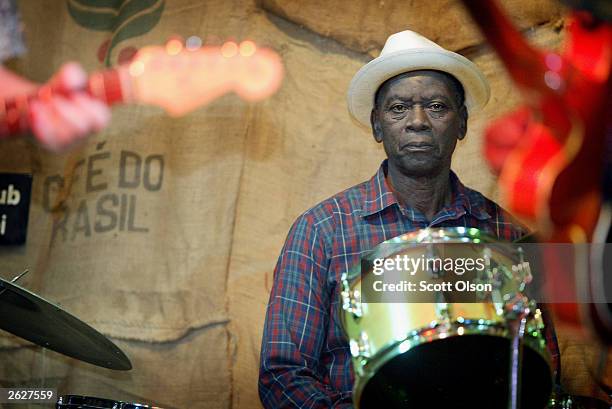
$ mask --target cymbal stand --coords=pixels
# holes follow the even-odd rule
[[[27,269],[24,270],[24,271],[16,276],[9,282],[14,283],[15,283],[20,279],[26,274],[30,271]],[[6,288],[2,288],[0,291],[0,295],[4,293],[6,290]],[[0,286],[1,287],[2,287],[1,283]]]
[[[511,337],[510,356],[509,396],[508,409],[520,409],[520,393],[523,347],[522,341],[524,336],[527,318],[531,312],[531,306],[527,298],[521,295],[517,295],[508,306],[510,310],[507,310],[506,315]]]

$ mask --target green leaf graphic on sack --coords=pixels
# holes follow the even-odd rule
[[[110,56],[113,50],[119,43],[127,39],[139,36],[151,31],[159,21],[165,4],[165,0],[68,0],[67,4],[69,13],[76,23],[85,28],[97,31],[106,31],[111,33],[111,37],[98,48],[98,59],[107,66],[111,66]],[[118,58],[120,63],[130,60],[137,50],[133,47],[129,47],[120,51]]]

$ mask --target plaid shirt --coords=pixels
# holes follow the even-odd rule
[[[352,388],[354,380],[348,343],[342,330],[338,314],[338,308],[341,274],[360,261],[361,254],[384,241],[407,232],[430,227],[474,227],[502,240],[511,241],[525,234],[526,230],[513,221],[509,214],[481,194],[462,185],[455,174],[451,172],[452,204],[442,210],[429,222],[422,213],[414,209],[401,207],[385,180],[386,160],[372,179],[348,189],[326,200],[307,211],[296,220],[289,233],[277,263],[266,318],[262,344],[259,384],[259,395],[265,408],[352,408]]]

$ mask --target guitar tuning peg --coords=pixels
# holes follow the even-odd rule
[[[239,48],[239,52],[241,56],[245,57],[249,57],[254,55],[256,51],[257,48],[254,42],[250,40],[245,40],[240,43]]]
[[[194,51],[198,49],[202,46],[202,39],[197,36],[193,35],[188,38],[187,39],[185,43],[186,49],[190,51]]]
[[[145,69],[145,67],[142,61],[133,61],[129,66],[128,73],[133,77],[137,77],[143,74]]]
[[[226,58],[230,58],[236,56],[238,53],[238,45],[233,41],[226,41],[221,47],[221,54]]]
[[[180,40],[175,38],[170,40],[166,43],[166,52],[170,55],[177,55],[182,51],[183,47],[183,42]]]

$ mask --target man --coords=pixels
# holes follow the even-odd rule
[[[81,66],[75,63],[68,63],[44,86],[56,92],[44,98],[35,98],[30,101],[29,109],[22,109],[18,114],[29,118],[33,136],[45,148],[56,151],[62,150],[92,133],[102,130],[110,122],[110,109],[102,102],[90,96],[83,90],[87,82],[87,76]],[[0,63],[25,52],[15,0],[0,0]],[[35,95],[39,89],[38,85],[0,66],[0,139],[9,136],[6,127],[6,106],[5,101]]]
[[[341,274],[360,261],[360,255],[383,241],[407,232],[430,227],[475,227],[502,240],[515,240],[525,233],[500,207],[477,192],[464,187],[449,167],[457,141],[466,137],[468,112],[483,107],[489,98],[489,88],[484,76],[476,66],[464,57],[446,50],[414,32],[405,31],[390,36],[379,57],[364,66],[354,77],[348,91],[349,112],[363,126],[371,126],[375,141],[383,144],[387,158],[373,178],[336,195],[306,211],[292,226],[276,266],[262,343],[259,391],[262,402],[266,408],[346,408],[352,406],[353,377],[349,347],[341,328],[337,308]]]

